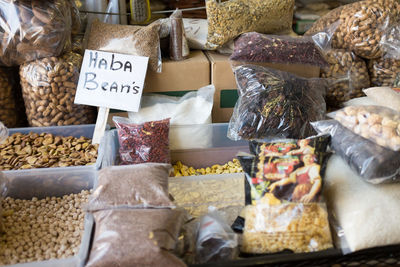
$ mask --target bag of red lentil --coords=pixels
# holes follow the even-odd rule
[[[128,118],[118,117],[113,117],[113,121],[118,130],[118,137],[120,146],[119,153],[121,165],[136,164],[149,162],[162,163],[170,163],[169,137],[170,119],[166,119],[157,121],[150,121],[139,124],[132,123]]]

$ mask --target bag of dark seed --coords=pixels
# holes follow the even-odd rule
[[[131,123],[129,119],[121,117],[113,117],[113,120],[118,130],[118,137],[120,146],[119,151],[121,165],[137,164],[150,162],[161,163],[170,163],[169,136],[170,118],[158,121],[151,121],[140,124]]]
[[[235,46],[234,51],[230,58],[232,60],[247,62],[263,62],[289,64],[298,64],[311,65],[323,67],[327,67],[328,64],[319,50],[314,43],[311,37],[298,37],[284,36],[270,35],[253,32],[243,34],[235,40]]]
[[[348,163],[351,168],[361,177],[366,181],[373,184],[393,182],[398,182],[400,178],[400,153],[398,150],[397,152],[379,145],[355,133],[343,126],[337,120],[325,120],[312,123],[313,127],[320,133],[331,135],[331,148]]]
[[[241,251],[245,253],[255,254],[274,253],[287,249],[297,252],[308,252],[322,250],[332,247],[332,242],[326,208],[321,196],[325,167],[330,154],[326,152],[329,141],[329,136],[325,135],[303,140],[287,140],[269,143],[253,143],[253,150],[258,152],[254,155],[239,155],[238,157],[245,173],[245,183],[246,207],[243,213],[245,219],[243,231],[243,240]]]
[[[329,83],[327,79],[314,78],[310,79],[299,77],[293,74],[260,66],[247,64],[235,66],[233,68],[238,88],[239,98],[235,106],[228,128],[228,137],[233,140],[248,139],[285,138],[302,139],[316,134],[309,122],[323,119],[326,109],[326,104],[324,99]]]

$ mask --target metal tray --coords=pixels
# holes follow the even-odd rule
[[[67,172],[61,168],[50,168],[46,169],[38,169],[34,172],[4,172],[5,176],[9,182],[6,196],[22,199],[30,199],[33,197],[43,198],[49,196],[53,196],[60,197],[67,194],[78,193],[82,190],[88,190],[93,189],[96,184],[97,178],[95,169],[91,170],[71,168]],[[24,263],[7,266],[23,267],[27,266],[38,267],[48,267],[52,266],[63,267],[80,267],[84,266],[88,253],[94,221],[91,214],[85,213],[84,232],[81,241],[81,246],[77,255],[68,258],[62,259],[42,261],[38,262]]]

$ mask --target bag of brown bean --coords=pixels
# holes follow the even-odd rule
[[[324,97],[330,83],[325,79],[316,78],[312,79],[302,78],[289,73],[260,66],[247,64],[233,67],[238,89],[239,98],[235,106],[228,128],[228,137],[233,140],[248,139],[281,138],[287,138],[302,139],[316,134],[309,122],[321,119],[323,118],[326,110],[326,105]]]
[[[170,35],[170,42],[169,46],[170,50],[170,59],[177,61],[182,60],[188,57],[190,52],[188,43],[186,38],[184,25],[183,21],[182,10],[176,10],[170,17],[171,28]]]
[[[78,105],[74,104],[74,100],[79,77],[82,60],[82,56],[73,52],[69,52],[60,57],[53,57],[40,59],[21,65],[20,70],[21,83],[28,121],[31,126],[54,126],[86,124],[94,123],[96,116],[96,112],[95,108],[83,105]]]
[[[349,106],[336,112],[327,115],[331,117],[353,132],[379,145],[395,151],[400,151],[400,112],[396,111],[392,109],[380,106]]]
[[[0,121],[4,123],[7,127],[12,128],[17,127],[18,118],[17,107],[14,90],[12,82],[12,78],[9,72],[11,69],[1,68],[0,71]]]
[[[328,107],[333,108],[341,107],[343,103],[353,98],[364,96],[362,89],[370,87],[370,81],[367,67],[365,62],[362,58],[358,57],[352,52],[340,49],[331,49],[323,53],[329,65],[329,67],[321,69],[321,77],[335,79],[337,82],[332,85],[328,90],[326,99]]]
[[[233,60],[247,62],[267,62],[272,63],[295,64],[313,65],[323,67],[329,66],[327,63],[313,41],[311,37],[300,37],[282,36],[261,34],[256,32],[252,32],[248,33],[244,33],[235,40],[235,46],[234,51],[230,57],[230,60]]]
[[[152,208],[157,207],[173,207],[174,205],[170,200],[168,194],[168,182],[169,172],[171,168],[171,164],[151,163],[141,164],[125,166],[113,166],[102,169],[99,173],[97,186],[90,198],[87,209],[91,211],[107,209],[118,207]]]
[[[92,23],[88,41],[87,49],[119,53],[140,56],[149,57],[149,65],[150,69],[157,72],[161,72],[162,66],[160,44],[160,31],[161,25],[160,21],[156,21],[147,26],[139,26],[112,24],[103,23],[97,20]]]
[[[0,0],[1,7],[0,30],[0,38],[3,42],[0,42],[0,65],[15,66],[44,57],[59,56],[62,52],[64,48],[69,46],[71,34],[71,4],[69,1],[59,0],[43,1],[39,0],[30,0],[14,1]]]
[[[163,266],[167,267],[186,266],[183,262],[172,253],[176,247],[181,228],[186,219],[186,215],[182,210],[160,209],[114,209],[110,210],[98,211],[93,214],[96,224],[92,247],[86,267],[133,266]]]
[[[244,32],[277,33],[291,29],[292,25],[294,5],[295,0],[266,0],[262,1],[256,0],[231,0],[219,3],[215,0],[206,0],[206,6],[208,25],[208,34],[206,46],[207,49],[217,49]]]

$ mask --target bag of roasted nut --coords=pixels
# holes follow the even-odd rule
[[[394,110],[383,106],[349,106],[336,112],[327,115],[331,117],[356,134],[361,136],[383,147],[385,147],[394,151],[400,151],[400,112]]]
[[[362,89],[370,87],[370,81],[367,67],[365,61],[361,58],[357,56],[352,52],[340,49],[331,49],[323,53],[329,65],[329,67],[321,69],[321,77],[335,79],[337,82],[332,85],[328,90],[326,99],[328,107],[335,108],[341,107],[343,103],[351,99],[363,96]]]
[[[326,206],[321,196],[325,167],[329,155],[326,151],[330,137],[326,135],[309,139],[295,140],[282,140],[278,142],[264,143],[258,143],[253,151],[256,155],[247,155],[243,154],[238,156],[245,174],[245,181],[246,207],[244,211],[244,217],[243,240],[241,248],[241,252],[253,254],[276,253],[287,249],[297,253],[323,250],[332,247],[332,242]]]
[[[53,57],[40,59],[21,65],[20,70],[21,83],[28,121],[31,126],[55,126],[85,124],[89,124],[95,122],[95,109],[92,107],[74,104],[74,100],[82,61],[82,56],[72,52],[69,52],[60,57]]]
[[[17,127],[18,118],[17,107],[14,90],[10,74],[8,69],[4,68],[0,68],[0,121],[4,123],[7,127],[12,128]]]
[[[384,53],[384,49],[381,42],[387,28],[395,23],[399,22],[400,8],[400,4],[394,0],[365,0],[349,4],[334,10],[329,13],[316,22],[306,35],[311,35],[330,26],[335,19],[340,22],[332,39],[332,48],[339,49],[344,49],[352,51],[358,56],[368,59],[373,59],[381,57]]]
[[[71,13],[72,5],[70,1],[60,0],[40,1],[42,0],[28,0],[14,1],[0,0],[1,19],[0,17],[0,52],[0,65],[15,66],[40,58],[55,56],[60,55],[65,47],[69,45],[71,33]]]
[[[397,75],[400,71],[400,59],[393,58],[389,57],[381,57],[381,58],[370,60],[368,63],[368,68],[370,73],[371,85],[374,86],[393,86],[396,79]]]

